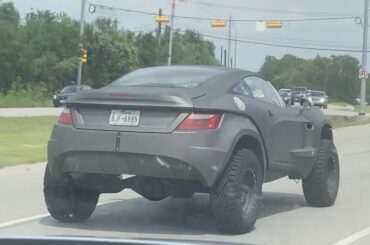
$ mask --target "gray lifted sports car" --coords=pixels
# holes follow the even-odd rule
[[[44,179],[44,195],[49,212],[56,219],[68,222],[76,222],[86,220],[94,211],[100,193],[116,193],[128,187],[150,200],[156,201],[169,197],[190,197],[195,193],[209,193],[212,212],[222,233],[244,233],[252,229],[258,216],[263,183],[287,176],[292,179],[302,179],[304,196],[310,205],[320,207],[331,206],[337,197],[339,181],[339,160],[333,141],[332,127],[321,111],[314,108],[303,98],[301,107],[287,107],[271,84],[256,74],[247,71],[217,67],[187,66],[174,66],[140,69],[122,77],[102,89],[83,92],[67,100],[66,106],[53,130],[48,146],[48,162]]]

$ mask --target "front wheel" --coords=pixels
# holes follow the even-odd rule
[[[262,173],[260,164],[255,153],[248,149],[238,149],[232,156],[229,164],[225,171],[211,192],[211,208],[216,221],[219,228],[222,232],[234,234],[240,234],[248,232],[253,228],[258,216],[259,210],[259,201],[262,191]]]
[[[330,140],[323,139],[320,143],[318,154],[316,162],[313,167],[310,174],[307,179],[303,179],[302,183],[304,195],[306,200],[309,205],[316,207],[327,207],[333,205],[336,199],[339,187],[340,171],[339,166],[339,162],[337,154],[335,150],[333,142]]]
[[[81,222],[89,218],[93,212],[98,202],[99,194],[89,190],[81,189],[75,186],[70,176],[65,176],[58,178],[51,176],[48,167],[46,167],[44,178],[44,196],[46,205],[49,212],[52,217],[58,220],[65,222]]]

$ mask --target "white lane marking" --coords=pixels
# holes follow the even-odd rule
[[[15,225],[22,223],[28,222],[42,218],[49,216],[49,214],[47,213],[44,214],[32,216],[25,218],[15,220],[0,224],[0,228],[4,228]]]
[[[0,223],[0,229],[9,227],[10,226],[17,225],[19,224],[28,222],[43,218],[51,216],[50,215],[49,213],[45,213],[43,214],[37,215],[24,218],[18,219],[3,223]],[[104,203],[98,203],[97,206],[100,206],[105,205]],[[106,204],[108,204],[107,202]]]
[[[367,228],[362,230],[347,237],[333,244],[334,245],[348,245],[370,234],[370,227]]]

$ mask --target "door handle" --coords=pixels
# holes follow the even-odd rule
[[[274,114],[270,109],[268,112],[270,117],[272,117]]]

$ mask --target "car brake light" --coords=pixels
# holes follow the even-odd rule
[[[71,110],[69,108],[65,108],[60,115],[58,121],[61,124],[67,125],[71,125],[73,124],[73,120]]]
[[[222,118],[222,114],[214,113],[210,114],[190,113],[186,118],[178,127],[177,129],[180,130],[198,130],[215,129],[219,127]]]

